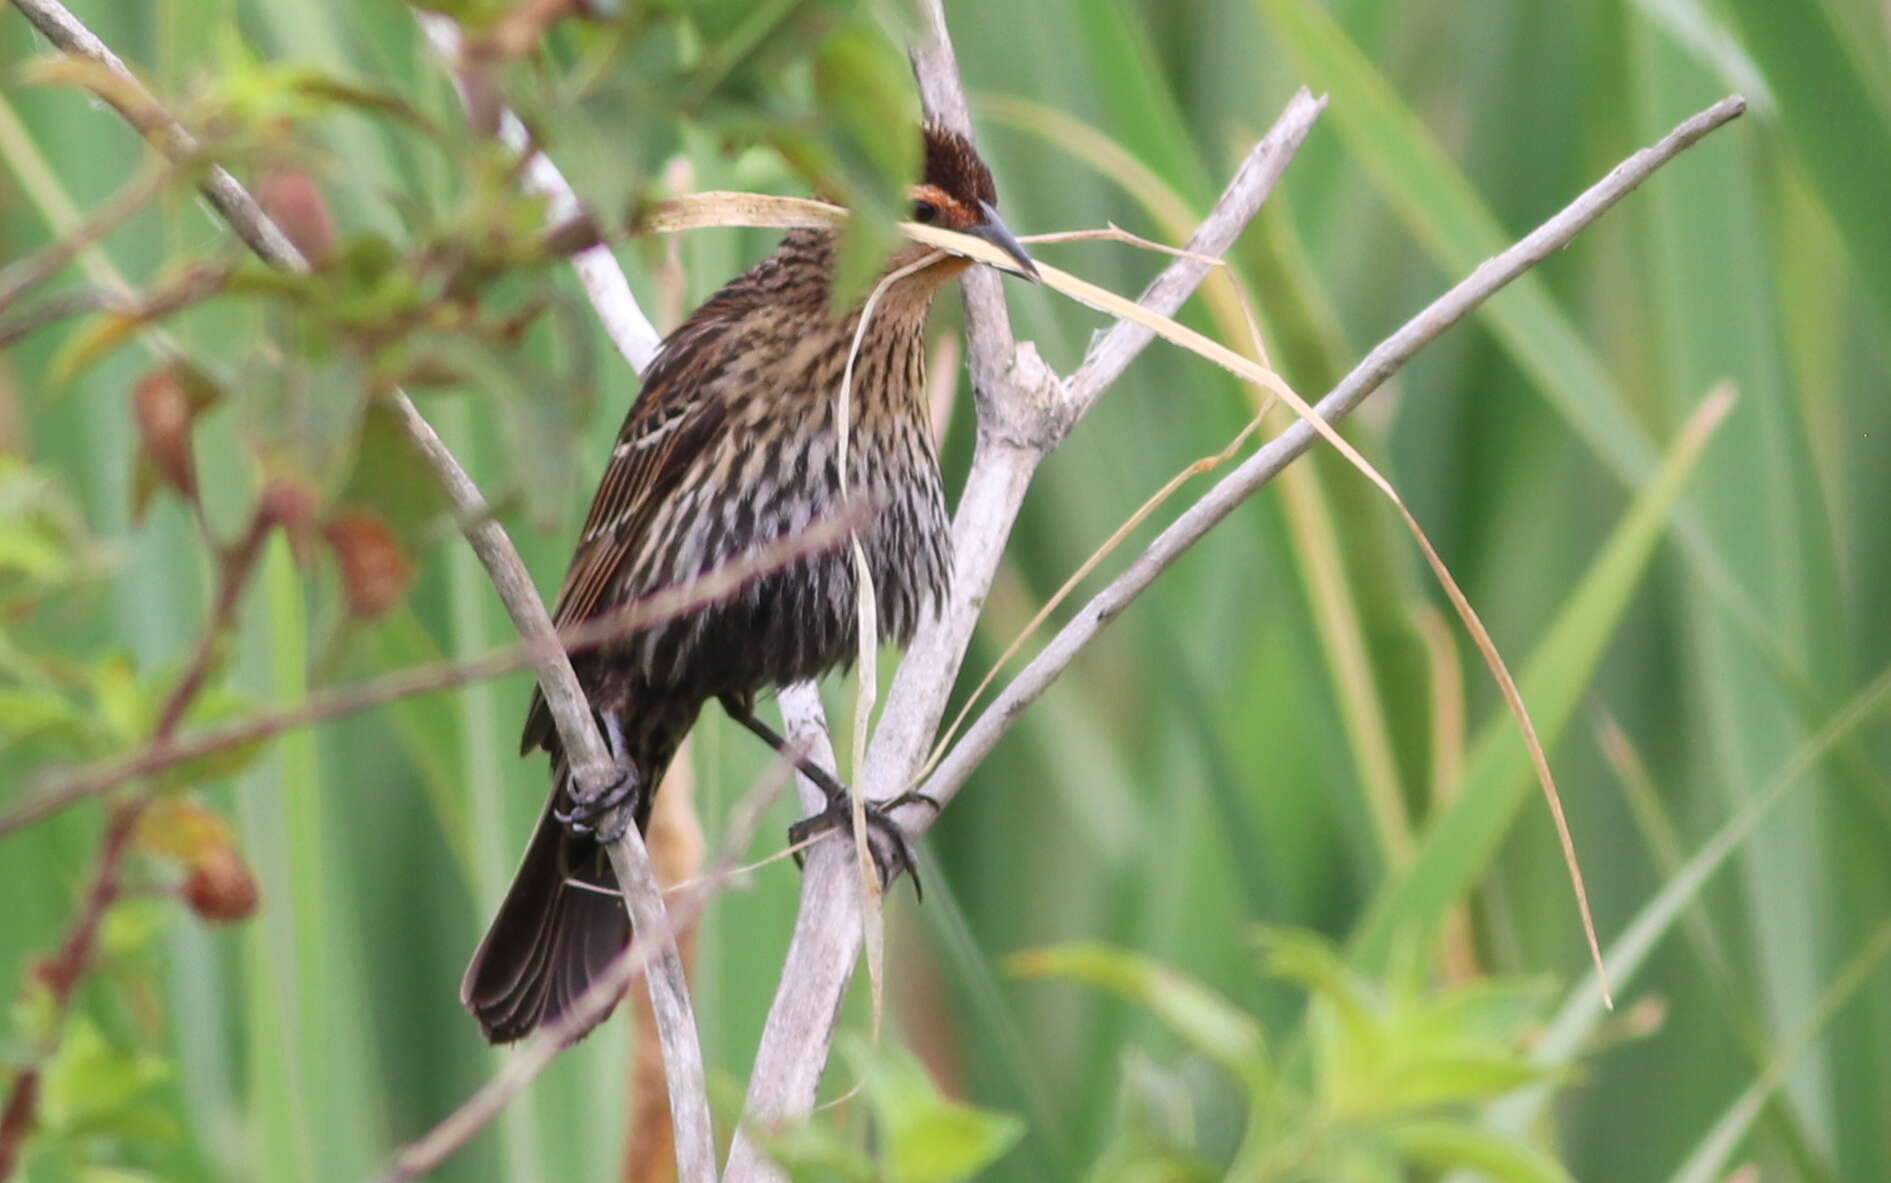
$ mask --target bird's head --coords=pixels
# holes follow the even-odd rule
[[[924,166],[921,181],[910,189],[913,221],[973,235],[992,243],[1013,259],[1028,278],[1037,279],[1036,268],[1027,252],[998,216],[996,188],[991,173],[965,136],[930,121],[922,128]]]

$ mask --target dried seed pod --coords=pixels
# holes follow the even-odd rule
[[[332,518],[323,526],[323,535],[336,555],[343,589],[353,615],[368,618],[376,617],[397,603],[413,580],[414,567],[399,539],[380,517],[365,511],[350,511]]]
[[[257,181],[256,196],[264,209],[311,264],[320,267],[332,254],[337,238],[335,225],[326,200],[317,184],[307,172],[297,168],[278,166],[266,170]]]
[[[208,922],[227,923],[248,918],[255,911],[259,901],[258,885],[249,867],[234,847],[224,844],[205,850],[191,865],[181,891],[182,897],[195,914]]]
[[[177,367],[166,366],[144,376],[134,387],[132,408],[143,454],[164,482],[187,499],[194,499],[197,491],[190,432],[198,410]]]

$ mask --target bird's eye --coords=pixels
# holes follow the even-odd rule
[[[923,200],[915,202],[913,209],[913,220],[922,223],[931,223],[936,217],[938,211],[932,203]]]

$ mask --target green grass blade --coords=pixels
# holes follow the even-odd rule
[[[1849,248],[1853,270],[1872,297],[1884,329],[1891,332],[1891,217],[1886,216],[1887,195],[1891,193],[1891,119],[1859,73],[1859,63],[1849,54],[1829,14],[1819,3],[1782,4],[1772,0],[1730,0],[1722,6],[1739,30],[1744,45],[1771,83],[1778,105],[1783,144],[1799,158]],[[1880,60],[1874,67],[1882,73],[1887,65]]]
[[[470,891],[483,871],[475,850],[460,749],[460,716],[452,695],[432,695],[401,700],[388,708],[388,721],[416,775],[441,832]],[[364,633],[363,644],[370,646],[375,670],[407,668],[441,660],[443,654],[411,606],[402,604]]]
[[[1844,966],[1825,991],[1804,1023],[1787,1039],[1775,1057],[1705,1135],[1680,1168],[1670,1178],[1672,1183],[1710,1183],[1724,1176],[1725,1163],[1769,1097],[1778,1089],[1797,1060],[1867,981],[1891,950],[1891,919],[1881,924],[1866,945]]]
[[[1331,94],[1328,116],[1387,200],[1448,274],[1463,273],[1505,248],[1516,237],[1500,224],[1424,124],[1326,11],[1310,0],[1257,0],[1261,10],[1292,55],[1308,86]],[[1539,278],[1525,274],[1479,311],[1558,411],[1615,474],[1630,486],[1650,478],[1657,462],[1654,451],[1599,357],[1582,339]]]
[[[1610,945],[1604,957],[1612,980],[1620,988],[1633,981],[1655,947],[1696,899],[1703,887],[1782,799],[1803,783],[1832,749],[1840,745],[1891,701],[1891,668],[1866,687],[1815,736],[1809,739],[1763,790],[1741,807],[1679,868]],[[1535,1052],[1538,1060],[1546,1065],[1567,1063],[1575,1057],[1607,1013],[1594,978],[1582,981],[1548,1024]],[[1495,1120],[1506,1129],[1521,1129],[1532,1121],[1548,1098],[1542,1089],[1527,1089],[1495,1108]]]
[[[1770,1058],[1771,1039],[1762,1022],[1750,983],[1732,969],[1725,941],[1708,910],[1692,909],[1682,919],[1682,930],[1693,956],[1706,977],[1727,1026],[1739,1040],[1757,1070]],[[1639,753],[1612,722],[1605,719],[1601,743],[1621,783],[1626,801],[1659,872],[1669,880],[1682,872],[1687,860],[1673,817]],[[1830,1165],[1823,1161],[1807,1128],[1788,1097],[1776,1097],[1767,1112],[1768,1130],[1777,1137],[1801,1179],[1825,1183],[1836,1178]]]
[[[517,862],[524,833],[514,821],[518,812],[505,797],[505,764],[511,764],[515,749],[510,728],[500,723],[496,687],[488,681],[467,685],[457,696],[459,762],[467,779],[454,789],[466,802],[459,812],[468,819],[463,843],[472,853],[474,905],[482,920],[497,910]],[[486,573],[471,549],[454,543],[447,560],[449,612],[455,659],[468,660],[490,647],[487,609],[492,594]],[[509,1179],[529,1180],[546,1160],[539,1103],[511,1104],[497,1124]],[[477,457],[469,406],[462,400],[442,414],[442,428],[458,456]],[[502,1053],[492,1052],[484,1058],[495,1071],[503,1062]]]
[[[1332,94],[1329,115],[1362,167],[1374,178],[1383,196],[1448,274],[1466,273],[1514,241],[1421,121],[1326,11],[1310,0],[1255,0],[1288,49],[1309,87]],[[1655,476],[1656,452],[1601,358],[1582,337],[1539,277],[1525,274],[1480,309],[1480,315],[1520,369],[1611,473],[1631,489],[1644,487]],[[1687,555],[1728,610],[1777,662],[1797,671],[1744,587],[1736,580],[1684,505],[1676,514],[1676,530]]]

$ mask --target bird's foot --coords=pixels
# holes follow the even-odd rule
[[[867,844],[882,886],[886,886],[902,872],[911,875],[916,897],[923,900],[923,891],[914,848],[904,830],[891,815],[894,810],[909,803],[925,804],[937,812],[938,802],[917,792],[910,792],[885,801],[864,802],[863,812],[868,831]],[[854,815],[852,799],[842,794],[830,794],[827,806],[822,812],[803,819],[789,828],[789,840],[795,847],[830,830],[852,836]],[[803,863],[803,853],[796,851],[797,864]]]
[[[631,820],[631,810],[614,813],[632,801],[641,785],[634,767],[620,764],[611,779],[599,789],[587,794],[581,790],[575,777],[570,780],[566,791],[569,807],[563,810],[553,807],[553,817],[576,834],[595,834],[598,842],[607,846],[623,836]]]

